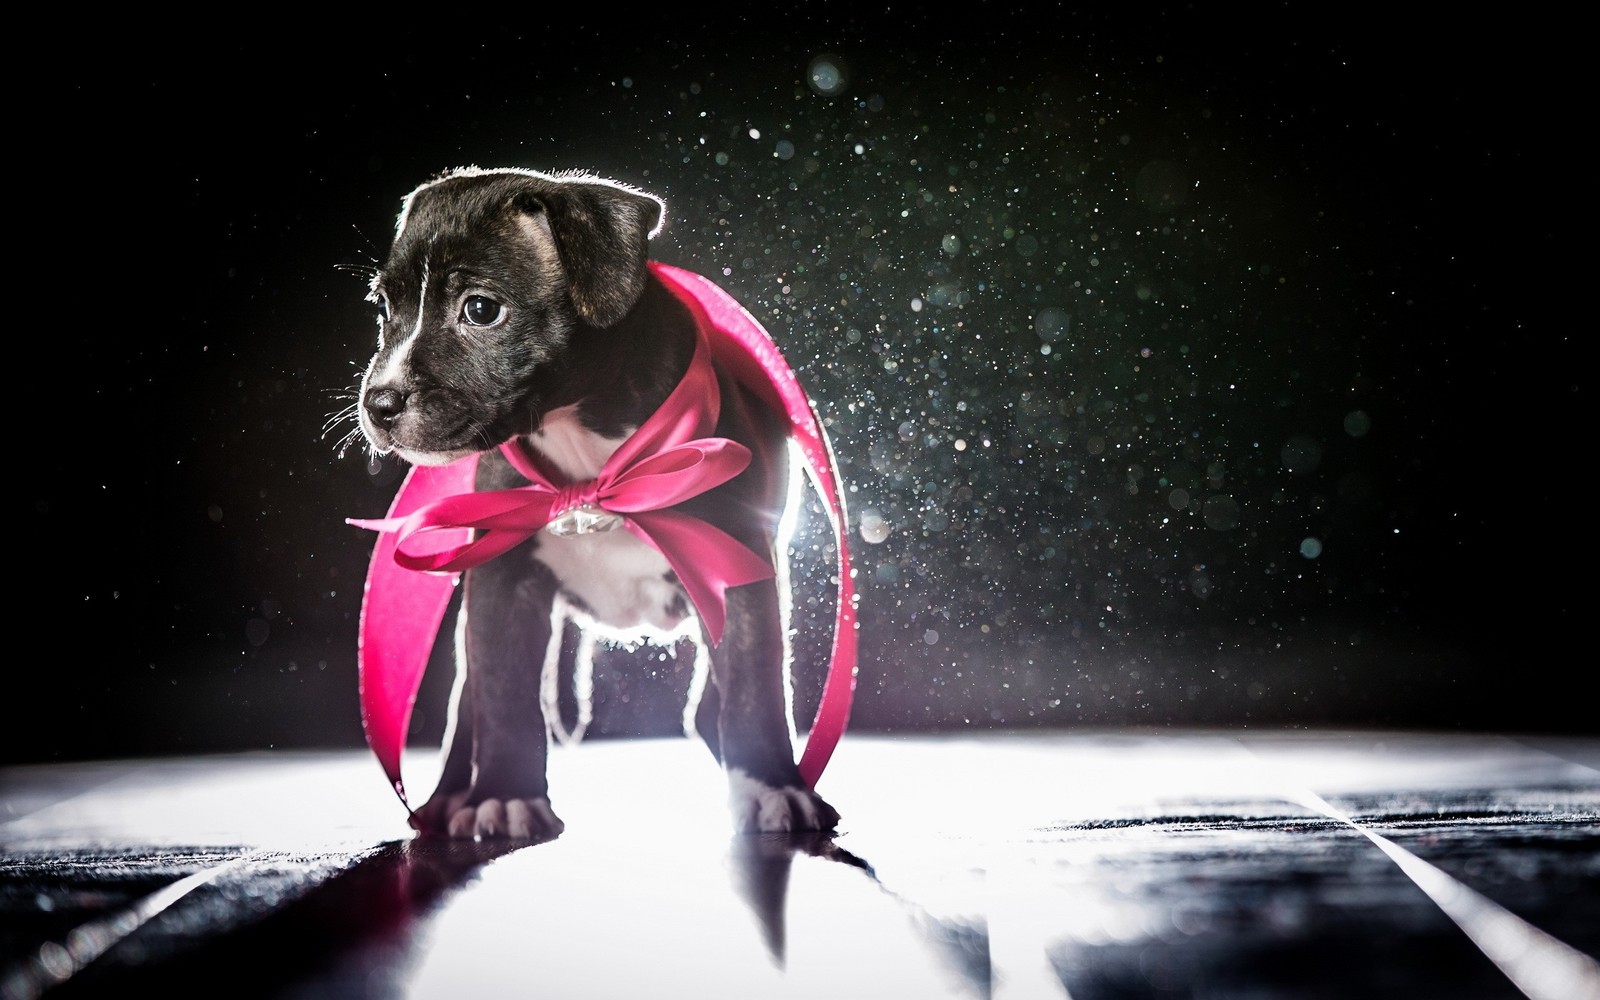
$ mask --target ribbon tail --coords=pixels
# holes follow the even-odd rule
[[[702,520],[674,510],[639,512],[629,515],[628,528],[661,551],[687,591],[698,615],[714,645],[720,644],[726,620],[726,592],[728,588],[775,577],[775,572],[771,564],[728,534]]]
[[[814,486],[826,500],[838,556],[837,609],[831,659],[819,707],[798,767],[807,787],[814,787],[847,725],[856,685],[858,664],[856,598],[848,540],[848,517],[835,472],[838,465],[823,425],[793,371],[761,324],[732,296],[704,276],[654,261],[651,269],[704,315],[710,326],[713,355],[774,411],[788,416],[794,443],[798,446]]]
[[[798,765],[801,778],[807,787],[814,789],[849,721],[857,680],[858,648],[857,612],[853,567],[848,542],[847,518],[843,501],[830,470],[836,468],[829,443],[819,424],[816,428],[828,463],[820,470],[808,462],[814,484],[828,501],[827,506],[836,544],[838,581],[836,617],[829,668],[814,720]]]
[[[368,743],[402,803],[410,810],[401,775],[401,757],[419,687],[456,583],[455,576],[416,572],[396,564],[397,536],[392,531],[379,534],[369,564],[359,624],[359,685],[363,725]],[[388,517],[403,518],[434,499],[472,490],[476,461],[468,459],[442,467],[412,467],[395,499]]]

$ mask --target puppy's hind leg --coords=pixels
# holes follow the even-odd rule
[[[727,773],[734,825],[740,832],[833,831],[840,817],[832,807],[801,781],[790,736],[784,666],[783,618],[776,583],[770,580],[729,589],[727,622],[722,643],[711,651],[713,681],[719,698],[715,747]]]

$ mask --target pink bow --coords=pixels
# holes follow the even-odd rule
[[[666,509],[731,480],[748,466],[751,456],[747,447],[722,437],[691,440],[628,464],[613,457],[593,481],[560,487],[550,483],[517,442],[506,443],[500,450],[531,482],[526,487],[448,496],[428,503],[404,517],[349,520],[353,525],[396,534],[394,562],[411,571],[452,573],[471,568],[504,553],[569,512],[593,508],[622,517],[620,525],[662,552],[687,590],[714,643],[720,641],[725,621],[727,588],[773,577],[773,567],[745,546],[707,521]],[[458,542],[462,528],[478,531],[477,537]]]

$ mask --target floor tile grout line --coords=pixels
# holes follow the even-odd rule
[[[1393,861],[1466,935],[1530,1000],[1600,1000],[1600,963],[1526,921],[1412,852],[1365,826],[1312,791],[1307,789],[1288,793],[1289,800],[1346,825],[1363,835]]]
[[[65,942],[49,941],[39,946],[31,957],[23,960],[0,977],[0,1000],[33,1000],[77,974],[116,944],[133,933],[186,896],[228,872],[260,860],[261,854],[252,852],[188,875],[153,892],[113,916],[87,922],[76,927],[67,934]]]
[[[1262,754],[1235,736],[1234,741],[1256,771],[1263,790],[1355,830],[1381,850],[1428,897],[1509,980],[1531,1000],[1600,1000],[1600,962],[1527,922],[1434,865],[1368,828],[1287,773],[1288,768],[1271,764]]]

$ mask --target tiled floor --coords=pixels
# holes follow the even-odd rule
[[[1600,739],[1383,732],[1100,731],[948,737],[847,736],[818,787],[846,817],[837,838],[730,837],[717,772],[702,748],[688,740],[590,743],[554,750],[551,794],[568,832],[547,845],[455,844],[411,839],[400,806],[365,752],[271,754],[0,769],[0,998],[44,996],[725,998],[1516,998],[1583,1000],[1600,992]],[[430,753],[408,757],[408,785],[426,790]]]

